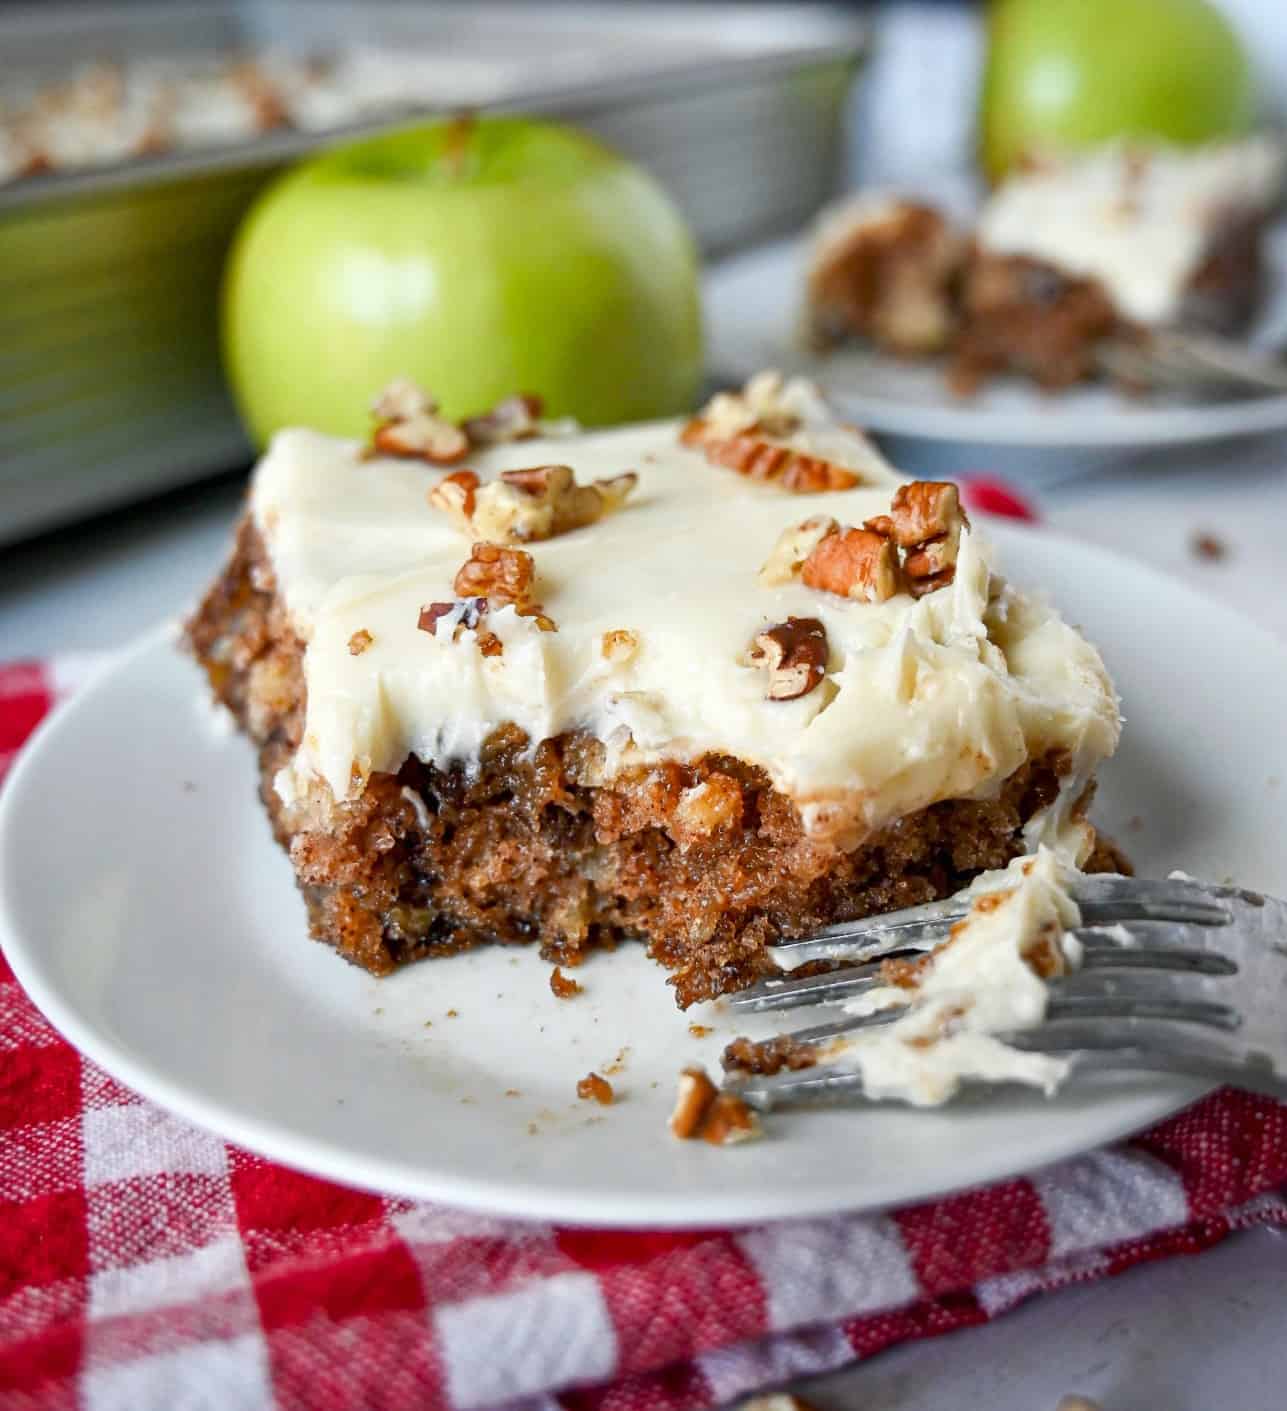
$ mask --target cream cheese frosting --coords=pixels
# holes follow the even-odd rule
[[[485,626],[503,642],[503,655],[484,656],[474,630],[427,632],[417,627],[421,607],[453,599],[453,579],[471,544],[425,496],[447,473],[417,460],[366,458],[360,444],[295,429],[278,434],[256,471],[251,505],[290,618],[305,645],[307,712],[302,745],[276,782],[287,803],[326,790],[341,800],[358,792],[370,772],[396,771],[409,753],[440,766],[472,766],[491,731],[512,721],[535,743],[570,730],[589,730],[606,744],[606,774],[637,764],[722,752],[757,765],[798,804],[807,832],[851,847],[868,831],[943,798],[988,797],[1024,761],[1058,749],[1069,759],[1063,801],[1032,824],[1031,841],[1058,841],[1075,857],[1089,847],[1089,830],[1067,809],[1098,761],[1114,749],[1120,728],[1116,696],[1097,652],[1050,607],[1002,582],[982,534],[963,533],[954,583],[917,600],[903,592],[881,603],[856,602],[794,583],[765,587],[757,573],[784,528],[817,514],[855,525],[886,511],[900,479],[860,433],[837,422],[807,425],[795,441],[853,469],[862,483],[850,490],[799,496],[717,466],[679,441],[680,422],[667,421],[590,434],[555,434],[481,450],[466,461],[485,483],[507,469],[567,463],[582,484],[636,470],[639,485],[624,508],[593,524],[526,547],[535,561],[535,597],[559,630],[548,633],[510,607],[489,613]],[[823,684],[797,700],[766,700],[764,671],[746,662],[754,635],[791,616],[818,618],[826,629],[830,657]],[[638,646],[630,654],[605,653],[604,635],[634,633]],[[360,632],[371,640],[357,656],[349,643]]]
[[[983,873],[963,895],[972,907],[948,940],[929,955],[914,991],[892,985],[866,992],[844,1008],[863,1015],[907,1004],[906,1012],[895,1021],[836,1043],[822,1061],[860,1071],[866,1096],[876,1099],[898,1099],[917,1106],[938,1105],[952,1098],[966,1080],[1024,1083],[1051,1093],[1069,1071],[1068,1059],[1020,1050],[1005,1043],[1002,1036],[1032,1028],[1044,1019],[1050,998],[1047,978],[1079,968],[1083,948],[1071,931],[1080,924],[1080,912],[1068,889],[1075,874],[1050,849],[1041,848],[1034,855],[1015,859],[1007,869]]]
[[[1177,316],[1190,281],[1210,249],[1211,238],[1231,215],[1266,212],[1278,197],[1282,185],[1283,151],[1277,140],[1263,136],[1191,149],[1110,144],[1086,155],[1047,162],[1009,177],[983,206],[975,229],[980,246],[990,252],[1040,259],[1076,275],[1098,279],[1123,315],[1146,325],[1167,323]]]

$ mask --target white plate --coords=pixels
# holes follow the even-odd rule
[[[531,951],[488,949],[375,980],[306,938],[304,908],[256,800],[250,751],[243,739],[213,730],[199,674],[167,638],[150,638],[44,726],[0,796],[0,936],[15,971],[38,1005],[71,1041],[129,1085],[193,1121],[284,1162],[357,1185],[509,1213],[593,1224],[700,1226],[890,1204],[1002,1177],[1087,1149],[1155,1120],[1199,1094],[1195,1083],[1138,1079],[1042,1097],[1014,1092],[936,1113],[872,1107],[775,1116],[766,1141],[726,1150],[672,1140],[664,1127],[678,1068],[694,1061],[716,1064],[722,1044],[742,1026],[713,1005],[681,1016],[659,971],[630,946],[594,958],[577,973],[586,991],[571,1002],[551,996],[548,967]],[[1043,583],[1102,646],[1126,700],[1127,740],[1103,781],[1099,817],[1154,875],[1173,867],[1287,892],[1287,732],[1281,708],[1287,650],[1251,624],[1142,566],[1049,536],[1006,531],[997,536],[1014,578]],[[592,1068],[604,1072],[624,1047],[622,1069],[610,1075],[622,1100],[606,1110],[575,1099],[575,1082]],[[689,1022],[712,1026],[708,1037],[691,1036]]]
[[[903,361],[872,351],[844,348],[820,358],[802,350],[798,336],[804,250],[796,240],[755,249],[716,266],[704,283],[709,366],[722,379],[741,381],[767,366],[808,375],[822,386],[835,408],[872,431],[943,441],[1039,447],[1119,449],[1204,441],[1287,429],[1287,395],[1190,403],[1128,399],[1106,386],[1085,386],[1051,396],[1015,379],[997,379],[971,399],[956,399],[949,391],[939,365]],[[1266,327],[1287,321],[1287,310],[1266,313]],[[1283,238],[1280,262],[1287,269],[1287,238]],[[1287,279],[1283,279],[1280,303],[1287,304]]]

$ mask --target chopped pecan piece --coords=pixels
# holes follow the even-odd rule
[[[620,507],[637,484],[638,476],[634,471],[587,485],[578,485],[572,468],[565,465],[547,465],[503,472],[498,480],[478,489],[476,477],[473,484],[450,485],[451,476],[430,494],[430,502],[447,513],[461,532],[494,543],[519,543],[543,540],[593,523]]]
[[[417,624],[418,630],[424,631],[432,635],[436,635],[438,621],[459,607],[459,603],[452,601],[431,603],[421,608]]]
[[[457,425],[437,415],[438,405],[430,395],[408,379],[397,379],[384,390],[372,405],[372,411],[379,423],[373,435],[373,445],[378,452],[397,457],[422,459],[433,464],[449,464],[462,459],[469,449],[469,439]]]
[[[740,394],[722,393],[713,398],[699,415],[689,420],[680,431],[680,443],[702,449],[709,461],[757,480],[770,481],[798,494],[850,488],[860,483],[860,474],[827,458],[809,453],[808,446],[792,445],[788,439],[804,428],[808,415],[817,413],[821,405],[814,389],[800,380],[784,383],[779,373],[765,372],[751,379]]]
[[[674,1136],[681,1139],[688,1139],[697,1135],[702,1122],[719,1091],[704,1070],[696,1067],[684,1068],[680,1074],[675,1105],[669,1119],[669,1125]]]
[[[699,419],[688,424],[682,436],[686,443],[700,445],[711,463],[731,469],[754,480],[771,481],[794,493],[807,494],[851,488],[860,483],[860,476],[855,472],[834,462],[779,444],[752,430],[724,438],[711,435]]]
[[[766,586],[779,586],[797,579],[804,564],[822,539],[837,532],[840,526],[830,516],[815,516],[783,531],[769,556],[759,571],[759,580]]]
[[[449,466],[469,451],[469,439],[456,424],[437,415],[437,403],[425,390],[406,378],[399,378],[383,390],[370,407],[379,423],[372,438],[375,449],[389,456],[399,456],[428,461],[435,466]]]
[[[900,485],[893,498],[890,513],[867,521],[867,529],[883,534],[905,550],[903,565],[910,592],[917,597],[951,584],[954,579],[961,532],[970,523],[961,505],[957,486],[949,482],[916,482]]]
[[[819,409],[820,400],[811,385],[798,379],[787,382],[776,370],[765,370],[751,377],[739,392],[719,392],[708,402],[697,419],[711,435],[723,438],[755,427],[768,436],[786,437],[801,428],[806,411]],[[681,435],[685,440],[695,422],[690,422]]]
[[[456,574],[453,586],[458,598],[483,597],[494,607],[512,604],[518,607],[530,604],[535,568],[532,556],[524,552],[487,543],[477,543],[472,546],[470,557]]]
[[[711,1105],[702,1124],[701,1137],[713,1145],[730,1145],[756,1139],[763,1134],[758,1116],[742,1099],[731,1093],[721,1091]]]
[[[347,642],[349,654],[356,656],[362,654],[374,641],[373,635],[366,629],[359,629],[352,634]]]
[[[752,1139],[761,1135],[761,1126],[755,1113],[737,1095],[718,1090],[702,1068],[688,1067],[681,1072],[675,1106],[668,1121],[672,1134],[681,1139],[702,1138],[715,1145],[726,1145]]]
[[[418,620],[418,628],[436,637],[439,622],[453,612],[459,614],[452,631],[452,641],[458,641],[462,631],[472,630],[477,632],[477,645],[481,655],[491,657],[503,654],[503,643],[494,633],[480,628],[480,623],[489,610],[488,600],[484,597],[435,603],[422,607]]]
[[[604,633],[601,639],[601,652],[604,659],[615,665],[621,665],[632,659],[639,649],[639,637],[635,632],[625,629],[615,629]]]
[[[818,543],[802,566],[801,577],[805,585],[844,597],[870,603],[884,602],[898,592],[901,584],[897,552],[892,542],[872,530],[849,528],[824,536]]]
[[[468,602],[457,628],[475,628],[481,616],[490,610],[512,605],[520,616],[532,618],[541,631],[556,631],[557,627],[531,595],[535,564],[528,553],[487,543],[473,544],[470,557],[457,573],[453,585],[458,603],[434,603],[421,610],[419,626],[433,634],[438,620],[464,600]],[[489,633],[479,637],[479,646],[484,655],[499,655],[503,649],[500,640]]]
[[[377,428],[373,437],[373,445],[379,453],[400,458],[418,458],[433,464],[451,464],[463,458],[469,449],[469,444],[463,433],[451,423],[436,417],[424,416],[406,422],[390,423]]]
[[[938,537],[959,531],[963,524],[969,524],[960,503],[958,488],[954,483],[914,481],[899,485],[891,503],[892,537],[899,546],[905,548],[918,546]]]
[[[453,612],[459,613],[452,632],[452,641],[458,641],[462,631],[473,630],[477,632],[477,646],[482,656],[489,657],[503,654],[503,643],[494,633],[480,629],[481,620],[488,613],[490,604],[484,596],[471,599],[433,603],[421,608],[417,625],[419,629],[436,636],[439,622]]]
[[[543,404],[539,397],[526,394],[517,394],[501,400],[486,414],[466,419],[461,427],[473,445],[480,446],[501,444],[529,438],[538,433]]]
[[[953,582],[962,529],[969,527],[955,484],[937,482],[911,482],[897,488],[889,513],[869,518],[861,529],[843,527],[821,515],[785,530],[760,571],[760,582],[775,587],[799,577],[807,586],[859,601],[882,602],[905,589],[917,598]]]
[[[371,413],[382,422],[394,422],[410,420],[419,415],[433,415],[437,410],[437,402],[420,386],[408,378],[398,378],[388,384],[371,405]]]
[[[767,699],[785,701],[799,699],[817,687],[824,678],[829,652],[825,628],[817,618],[788,617],[786,621],[758,633],[746,658],[750,664],[766,667],[768,672]]]
[[[474,512],[476,492],[480,483],[478,475],[472,469],[461,469],[447,475],[427,493],[427,499],[431,506],[445,512],[453,519],[467,523]]]

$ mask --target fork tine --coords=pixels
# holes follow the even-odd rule
[[[1086,993],[1060,986],[1057,997],[1051,1000],[1043,1026],[1068,1019],[1091,1021],[1103,1019],[1142,1019],[1197,1024],[1228,1030],[1237,1029],[1242,1021],[1238,1011],[1229,1005],[1207,1000],[1145,995],[1114,995],[1102,992]]]
[[[876,988],[881,982],[880,973],[885,959],[893,958],[889,954],[878,959],[806,977],[764,980],[727,998],[730,1009],[743,1012],[766,1012],[839,1002]],[[1097,936],[1093,930],[1071,932],[1087,947],[1080,974],[1097,974],[1107,971],[1156,971],[1179,974],[1227,976],[1237,973],[1238,966],[1222,954],[1178,946],[1125,946],[1115,938]]]
[[[847,923],[848,929],[844,935],[832,937],[818,935],[778,943],[769,948],[771,957],[782,970],[789,971],[815,961],[857,961],[888,958],[902,951],[928,951],[948,937],[951,922],[945,921],[941,923],[917,922],[903,930],[897,927],[868,927],[863,923]]]
[[[957,896],[928,904],[831,924],[803,938],[781,942],[770,948],[772,956],[782,969],[789,970],[816,960],[855,960],[889,954],[900,949],[928,949],[947,937],[952,925],[964,917],[968,909]]]
[[[804,938],[781,942],[769,948],[774,961],[785,971],[817,960],[854,961],[886,956],[900,949],[927,950],[946,938],[952,925],[964,917],[968,908],[956,897],[943,901],[830,925]],[[1200,885],[1177,880],[1147,881],[1110,874],[1097,874],[1079,878],[1071,891],[1081,910],[1083,924],[1088,927],[1135,921],[1158,921],[1216,926],[1230,924],[1232,912]]]
[[[1073,935],[1086,947],[1079,973],[1096,973],[1106,971],[1131,971],[1140,970],[1213,976],[1230,976],[1237,973],[1238,965],[1226,956],[1217,952],[1200,950],[1179,945],[1163,946],[1123,945],[1120,941],[1111,938],[1097,939],[1092,932],[1073,931]]]
[[[802,1029],[788,1032],[784,1037],[791,1042],[803,1045],[816,1044],[871,1028],[879,1027],[891,1023],[906,1011],[906,1005],[895,1005],[866,1014],[852,1015]]]
[[[864,1096],[864,1089],[861,1074],[855,1070],[833,1068],[823,1065],[817,1067],[781,1072],[769,1075],[750,1075],[733,1079],[726,1086],[751,1107],[766,1112],[788,1104],[794,1105]]]
[[[1184,998],[1182,993],[1148,994],[1111,994],[1101,988],[1077,988],[1078,976],[1052,982],[1053,997],[1050,1002],[1043,1025],[1069,1019],[1092,1021],[1104,1019],[1149,1019],[1201,1024],[1224,1029],[1235,1029],[1240,1023],[1238,1012],[1228,1005],[1206,1000]],[[789,1032],[766,1042],[780,1042],[783,1037],[793,1044],[811,1045],[892,1023],[907,1011],[908,1005],[894,1005],[866,1014],[848,1015],[820,1024]]]
[[[1095,874],[1078,877],[1071,891],[1081,910],[1083,924],[1089,926],[1112,924],[1119,921],[1147,920],[1218,926],[1227,925],[1232,919],[1232,912],[1200,885],[1179,880],[1154,881],[1129,878],[1112,874]]]
[[[1287,391],[1287,368],[1281,360],[1237,341],[1212,334],[1172,330],[1153,336],[1164,344],[1166,354],[1176,363],[1186,364],[1210,379],[1224,381],[1250,391]]]
[[[780,979],[770,978],[726,997],[730,1009],[744,1013],[777,1011],[840,1002],[879,987],[884,958],[805,977]],[[1088,944],[1080,973],[1097,974],[1107,971],[1158,971],[1167,973],[1227,976],[1237,973],[1237,965],[1221,954],[1178,947],[1123,947],[1120,942],[1107,937],[1101,944]],[[1094,933],[1072,933],[1085,943]]]
[[[839,1001],[873,988],[879,983],[883,959],[800,978],[768,979],[730,996],[728,1002],[731,1009],[749,1012],[777,1010]]]
[[[853,921],[842,921],[820,929],[815,935],[843,938],[857,931],[899,931],[910,936],[919,934],[917,927],[927,927],[935,931],[944,930],[967,913],[968,907],[957,894],[937,901],[872,915]]]
[[[1092,1066],[1100,1069],[1133,1066],[1176,1072],[1208,1071],[1194,1065],[1193,1060],[1207,1058],[1219,1065],[1225,1076],[1229,1075],[1229,1052],[1219,1036],[1209,1028],[1141,1017],[1090,1020],[1075,1018],[1050,1020],[1037,1028],[1003,1036],[1009,1046],[1023,1051],[1056,1054],[1081,1052],[1106,1056]],[[1132,1054],[1151,1061],[1131,1066],[1125,1059]]]
[[[1108,339],[1097,346],[1095,355],[1099,370],[1114,379],[1155,389],[1168,389],[1179,392],[1197,392],[1211,384],[1212,376],[1208,373],[1201,373],[1190,364],[1181,364],[1153,343],[1143,344],[1120,339]]]
[[[1162,1021],[1134,1018],[1113,1020],[1067,1019],[1049,1022],[1036,1029],[1003,1036],[1011,1047],[1029,1052],[1072,1056],[1078,1071],[1182,1073],[1228,1080],[1232,1074],[1228,1052],[1210,1030]],[[725,1086],[758,1111],[845,1099],[864,1099],[865,1091],[860,1069],[824,1065],[766,1075],[730,1075]],[[1240,1085],[1279,1095],[1282,1087],[1249,1068],[1236,1079]],[[1010,1086],[971,1078],[971,1088]]]
[[[862,1015],[847,1015],[840,1019],[774,1036],[756,1043],[752,1047],[768,1051],[779,1048],[784,1044],[808,1046],[823,1043],[829,1040],[890,1023],[904,1013],[906,1006],[899,1005]]]

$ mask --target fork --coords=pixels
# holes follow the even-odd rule
[[[1100,370],[1110,377],[1132,385],[1181,393],[1227,392],[1262,396],[1268,393],[1287,393],[1287,363],[1277,356],[1229,338],[1202,331],[1170,329],[1151,331],[1145,338],[1108,338],[1095,349]]]
[[[1044,1021],[1034,1028],[997,1036],[1018,1050],[1069,1057],[1074,1070],[1154,1071],[1216,1079],[1281,1097],[1287,1096],[1287,903],[1251,890],[1180,879],[1150,882],[1113,874],[1079,875],[1069,889],[1081,912],[1081,925],[1069,931],[1084,947],[1080,968],[1048,982],[1049,1002]],[[788,975],[765,980],[728,998],[738,1013],[786,1010],[847,1000],[883,984],[880,965],[887,959],[926,952],[941,942],[969,909],[968,899],[958,898],[826,927],[810,936],[774,947],[773,956]],[[765,1076],[731,1071],[725,1086],[760,1111],[808,1101],[863,1096],[860,1072],[818,1065]],[[820,1044],[891,1022],[907,1011],[905,1005],[861,1015],[847,1015],[760,1043]],[[812,961],[852,962],[838,969],[794,978],[789,971]]]

